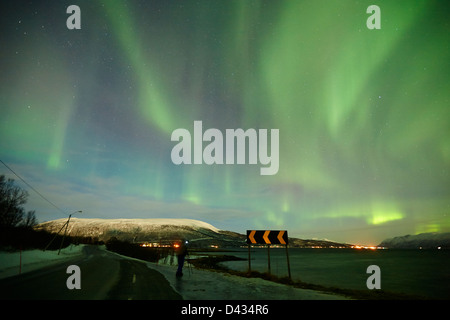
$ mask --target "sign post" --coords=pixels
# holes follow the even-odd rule
[[[286,248],[287,265],[288,269],[288,273],[289,279],[292,279],[291,276],[290,264],[289,259],[288,247],[286,243],[285,249]]]
[[[291,279],[291,275],[289,258],[288,249],[288,235],[286,230],[247,230],[247,238],[249,261],[249,272],[251,272],[251,259],[250,248],[252,244],[262,244],[268,246],[268,268],[269,274],[271,273],[270,256],[270,244],[276,244],[285,245],[286,251],[288,270],[289,279]]]

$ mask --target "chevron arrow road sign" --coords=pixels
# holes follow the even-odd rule
[[[288,235],[286,230],[247,230],[247,244],[277,244],[288,245]]]

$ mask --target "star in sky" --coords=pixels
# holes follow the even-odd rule
[[[78,1],[82,21],[80,30],[66,29],[68,1],[55,3],[16,1],[2,1],[0,68],[2,72],[0,91],[0,158],[10,165],[38,190],[67,211],[82,210],[86,218],[190,218],[203,220],[219,228],[245,233],[246,229],[287,229],[290,235],[302,238],[321,238],[374,245],[389,237],[405,234],[449,231],[450,190],[449,43],[448,5],[440,2],[418,1],[378,1],[382,22],[380,31],[366,28],[368,1],[206,1],[137,1]],[[261,176],[257,165],[174,165],[171,160],[171,133],[178,128],[192,128],[195,121],[202,121],[205,127],[220,129],[279,129],[279,171],[274,176]],[[28,205],[40,221],[61,218],[62,214],[31,193]]]

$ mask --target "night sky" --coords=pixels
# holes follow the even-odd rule
[[[288,230],[290,236],[375,245],[388,237],[426,232],[450,232],[450,7],[447,1],[349,1],[210,1],[91,1],[1,1],[0,10],[0,159],[57,207],[42,199],[1,164],[0,173],[13,178],[30,193],[27,210],[35,210],[39,222],[66,217],[76,210],[84,210],[79,218],[188,218],[202,220],[222,229],[244,233],[248,229]],[[180,127],[192,132],[195,120],[202,121],[204,129],[279,129],[279,171],[274,175],[260,175],[260,164],[174,165],[171,160],[171,150],[178,143],[170,140],[172,132]],[[68,30],[66,8],[73,3],[81,8],[81,29]],[[374,3],[381,9],[381,29],[369,30],[365,24],[370,15],[365,11]]]

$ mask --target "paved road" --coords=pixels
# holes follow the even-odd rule
[[[144,263],[134,260],[125,258],[110,252],[102,250],[94,246],[88,246],[83,249],[83,255],[73,259],[31,272],[0,280],[0,299],[56,299],[60,300],[73,299],[81,299],[85,300],[102,299],[139,300],[150,299],[183,299],[180,295],[174,291],[163,275],[156,271],[148,268]],[[80,267],[81,275],[81,289],[68,289],[66,283],[71,274],[66,273],[68,265],[76,265]]]

